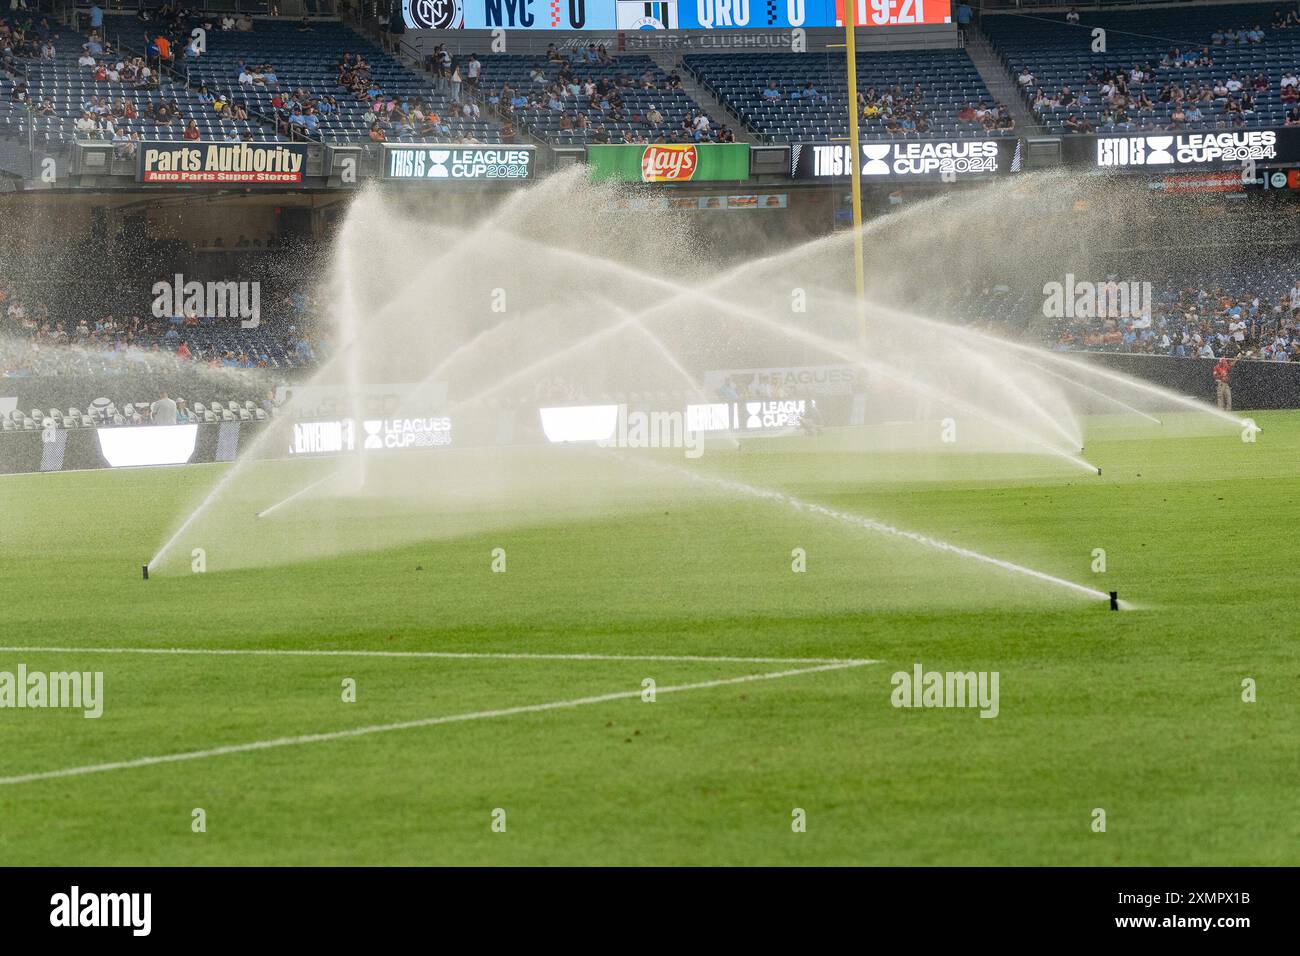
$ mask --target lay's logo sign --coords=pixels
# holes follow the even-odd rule
[[[689,181],[693,178],[698,167],[698,150],[694,144],[674,144],[672,145],[650,145],[645,148],[641,161],[641,178],[643,182],[682,182]]]

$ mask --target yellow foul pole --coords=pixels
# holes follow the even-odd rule
[[[866,342],[865,284],[863,260],[861,185],[861,153],[859,133],[859,111],[857,107],[857,91],[855,37],[857,0],[843,0],[845,32],[849,111],[849,130],[855,283],[860,339]]]

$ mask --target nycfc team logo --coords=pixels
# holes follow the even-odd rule
[[[464,15],[462,0],[403,0],[403,18],[407,27],[411,29],[459,29],[463,27]]]

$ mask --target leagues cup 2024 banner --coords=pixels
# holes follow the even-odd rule
[[[749,178],[749,144],[620,144],[616,145],[593,145],[587,147],[587,161],[592,181],[650,182],[665,183],[712,181],[741,181]]]
[[[139,144],[137,178],[139,182],[179,184],[282,184],[303,182],[307,153],[307,146],[295,144],[263,143],[148,142]]]
[[[1245,130],[1206,132],[1172,132],[1126,135],[1067,135],[1062,138],[1062,157],[1066,162],[1092,166],[1098,169],[1168,171],[1197,166],[1246,166],[1252,163],[1279,165],[1300,163],[1300,128],[1293,127],[1274,130]]]
[[[862,155],[861,175],[864,181],[961,178],[1019,172],[1021,159],[1019,138],[1010,137],[984,140],[901,140],[860,144]],[[791,176],[798,180],[846,179],[852,175],[849,144],[792,144],[791,149]]]
[[[493,29],[575,31],[782,29],[844,26],[844,0],[402,0],[402,19],[407,29]],[[863,27],[951,23],[951,0],[857,0],[857,23]]]

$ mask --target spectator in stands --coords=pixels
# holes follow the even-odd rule
[[[1067,133],[1088,133],[1092,132],[1092,125],[1087,121],[1082,119],[1074,113],[1070,113],[1067,117],[1064,123],[1064,128]]]
[[[776,80],[770,79],[766,87],[763,89],[761,94],[764,102],[769,104],[779,102],[781,96],[781,92],[777,85]]]
[[[1076,25],[1080,22],[1080,16],[1076,7],[1071,7],[1065,17],[1067,24]]]
[[[150,406],[150,410],[152,421],[155,425],[177,425],[177,404],[168,397],[168,393],[164,390],[160,394],[160,398]]]

